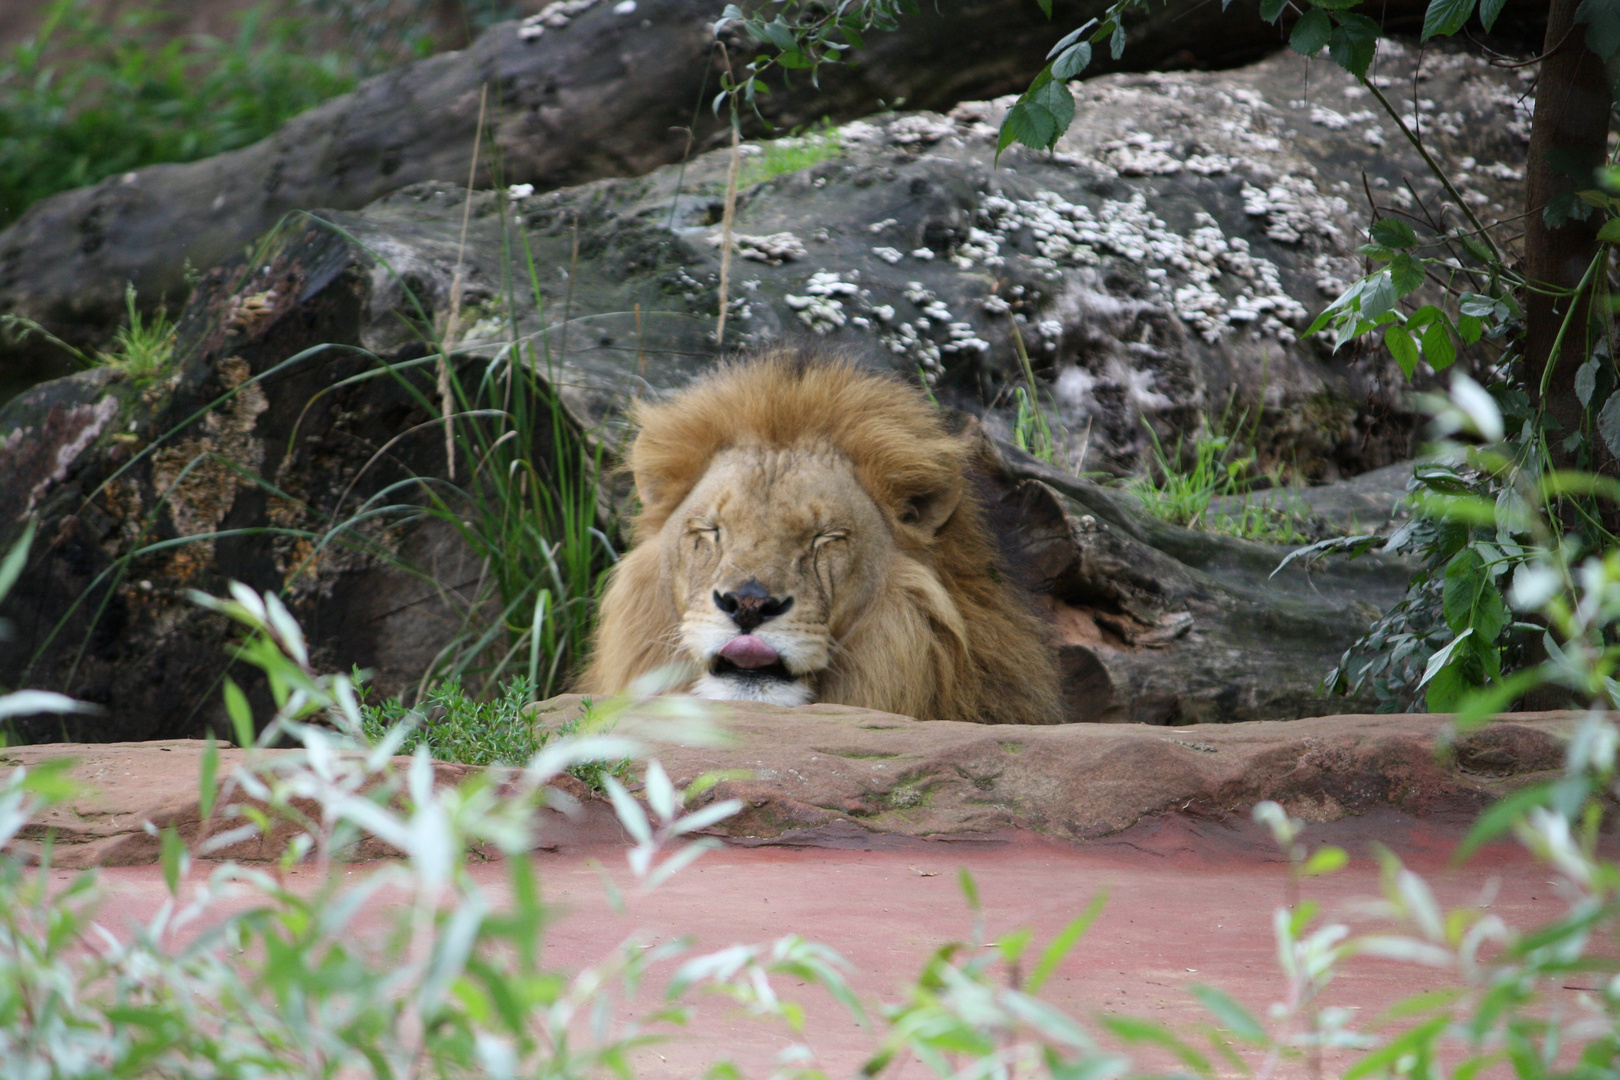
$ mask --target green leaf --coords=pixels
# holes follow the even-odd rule
[[[1508,610],[1493,576],[1477,548],[1471,545],[1458,552],[1446,565],[1443,589],[1443,610],[1448,625],[1459,634],[1466,629],[1472,629],[1482,643],[1493,643],[1511,619]]]
[[[996,157],[1015,141],[1034,148],[1043,149],[1051,145],[1055,137],[1056,127],[1055,120],[1047,110],[1035,107],[1020,101],[1009,109],[1003,121],[998,142]]]
[[[1386,346],[1405,376],[1410,379],[1415,375],[1417,364],[1420,358],[1418,348],[1410,333],[1402,326],[1392,323],[1385,328],[1384,339]]]
[[[1036,994],[1101,912],[1107,900],[1106,890],[1095,894],[1085,910],[1056,936],[1043,952],[1039,962],[1024,988],[1031,995]]]
[[[1397,294],[1389,273],[1384,270],[1366,279],[1366,286],[1360,297],[1360,313],[1363,319],[1370,321],[1391,310],[1396,303]]]
[[[1591,400],[1596,388],[1596,382],[1601,362],[1599,357],[1594,355],[1578,368],[1574,383],[1574,388],[1578,399],[1584,408],[1590,406]]]
[[[1465,343],[1471,345],[1477,343],[1483,335],[1483,329],[1482,320],[1477,316],[1461,314],[1457,321],[1457,327],[1458,333]]]
[[[179,883],[186,855],[185,846],[172,824],[164,828],[161,833],[161,854],[160,859],[165,881],[171,896],[177,896]]]
[[[1105,1015],[1098,1018],[1098,1023],[1121,1039],[1130,1044],[1145,1043],[1156,1045],[1171,1052],[1190,1068],[1203,1076],[1210,1076],[1213,1071],[1207,1059],[1201,1054],[1179,1038],[1167,1027],[1141,1018],[1113,1015]]]
[[[1052,0],[1037,0],[1037,3],[1046,18],[1050,20],[1052,13]]]
[[[1062,53],[1054,63],[1052,68],[1054,80],[1067,80],[1078,76],[1089,64],[1092,58],[1092,46],[1087,42],[1082,41],[1077,43]]]
[[[1409,330],[1415,331],[1444,318],[1444,313],[1434,305],[1423,305],[1406,318],[1405,324]]]
[[[1609,396],[1600,410],[1597,423],[1599,432],[1611,455],[1620,458],[1620,389]]]
[[[1620,218],[1609,218],[1600,228],[1596,238],[1601,242],[1620,242]]]
[[[211,815],[218,792],[216,781],[219,757],[217,743],[211,729],[207,734],[207,738],[201,762],[199,780],[199,812],[202,819],[207,820]]]
[[[1425,272],[1422,264],[1409,254],[1402,252],[1394,255],[1390,263],[1389,270],[1392,283],[1398,297],[1404,297],[1419,288],[1425,280]]]
[[[1426,12],[1420,40],[1425,41],[1437,35],[1450,36],[1460,30],[1474,10],[1476,0],[1432,0]]]
[[[1116,23],[1110,38],[1110,55],[1115,60],[1119,60],[1123,55],[1126,43],[1126,35],[1122,23]]]
[[[974,877],[967,867],[963,866],[959,870],[959,884],[970,910],[977,914],[982,908],[979,891]]]
[[[1341,1075],[1343,1080],[1359,1080],[1363,1077],[1396,1073],[1396,1064],[1409,1055],[1416,1059],[1421,1048],[1423,1058],[1433,1058],[1433,1043],[1452,1022],[1448,1015],[1439,1017],[1405,1031],[1378,1049],[1370,1052]],[[1425,1069],[1422,1073],[1438,1072],[1438,1069]]]
[[[1456,358],[1456,350],[1451,340],[1445,320],[1441,319],[1431,323],[1423,332],[1421,342],[1425,357],[1437,372],[1449,368]]]
[[[1459,236],[1465,249],[1479,262],[1488,264],[1493,262],[1495,258],[1490,249],[1475,233],[1465,233]]]
[[[1098,23],[1097,18],[1092,18],[1080,27],[1065,35],[1049,52],[1046,57],[1048,61],[1065,51]]]
[[[1343,849],[1335,846],[1324,846],[1312,854],[1301,869],[1302,877],[1319,876],[1335,872],[1348,865],[1348,855]]]
[[[1035,77],[1030,87],[1004,118],[996,156],[1015,140],[1037,149],[1049,149],[1067,129],[1073,117],[1074,107],[1072,94],[1062,82],[1054,80],[1050,65]]]
[[[1327,45],[1334,29],[1331,20],[1325,11],[1313,7],[1305,12],[1303,16],[1296,22],[1290,35],[1289,44],[1294,51],[1306,56],[1314,56]]]
[[[1506,0],[1480,0],[1479,11],[1481,21],[1486,31],[1490,31],[1505,5]]]
[[[1452,658],[1466,639],[1472,635],[1472,628],[1467,628],[1449,643],[1431,656],[1426,666],[1424,674],[1418,684],[1420,689],[1452,663]]]
[[[1389,248],[1400,250],[1410,249],[1417,246],[1418,241],[1414,231],[1408,223],[1396,218],[1382,218],[1373,223],[1370,229],[1370,236],[1375,242]]]
[[[1212,986],[1196,984],[1188,987],[1188,991],[1213,1014],[1224,1031],[1242,1040],[1258,1044],[1268,1042],[1265,1030],[1251,1012],[1224,992]]]
[[[1427,712],[1451,712],[1474,688],[1474,684],[1469,680],[1460,663],[1451,663],[1440,669],[1426,685],[1424,703]]]
[[[1339,16],[1340,23],[1335,29],[1329,44],[1330,57],[1342,68],[1359,77],[1364,77],[1376,52],[1379,33],[1379,25],[1369,18],[1353,13],[1346,13]]]
[[[797,50],[798,42],[791,28],[779,18],[773,22],[763,25],[762,29],[767,41],[785,52]]]
[[[252,746],[255,741],[254,727],[251,709],[245,695],[238,685],[227,676],[224,680],[224,695],[227,712],[233,724],[237,745],[244,748]]]
[[[1288,0],[1261,0],[1259,7],[1260,17],[1267,22],[1275,23],[1282,13],[1286,6]]]
[[[1461,862],[1483,844],[1506,833],[1534,807],[1547,806],[1553,785],[1548,782],[1540,782],[1512,792],[1483,811],[1455,852],[1454,861]]]
[[[31,517],[25,526],[22,534],[0,563],[0,600],[5,597],[25,567],[32,541],[36,531],[37,519]]]

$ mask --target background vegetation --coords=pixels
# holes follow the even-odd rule
[[[462,43],[494,22],[520,13],[519,3],[504,0],[267,0],[235,13],[233,31],[223,35],[177,33],[191,6],[177,0],[111,5],[93,0],[48,0],[37,32],[0,55],[0,228],[11,222],[39,198],[150,164],[190,161],[247,145],[273,133],[287,119],[353,87],[358,80],[405,60]]]

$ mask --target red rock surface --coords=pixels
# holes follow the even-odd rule
[[[1025,829],[1058,840],[1085,841],[1114,836],[1168,814],[1218,822],[1243,819],[1257,800],[1274,799],[1308,822],[1333,822],[1385,808],[1416,819],[1465,820],[1502,793],[1559,766],[1569,713],[1522,714],[1451,741],[1445,717],[1425,715],[1337,716],[1294,721],[1176,727],[1129,725],[998,726],[934,722],[825,704],[795,708],[741,704],[716,708],[731,745],[718,749],[655,743],[654,751],[680,786],[717,769],[753,774],[715,785],[704,798],[740,798],[746,808],[718,830],[735,843],[828,847],[865,847],[889,837],[985,837]],[[190,841],[201,827],[196,784],[204,743],[177,742],[23,746],[0,752],[0,766],[70,755],[91,793],[51,811],[32,835],[54,830],[60,866],[132,864],[156,860],[156,830],[172,824]],[[598,842],[613,830],[600,803],[580,820],[555,819],[548,828],[561,846]],[[275,857],[281,836],[226,847],[216,857],[255,861]],[[564,696],[536,706],[536,721],[550,725],[572,717],[579,699]],[[439,764],[440,783],[457,783],[471,771],[466,766]],[[226,778],[244,752],[225,748],[218,775]],[[658,729],[630,715],[627,725],[643,738],[657,739]]]
[[[1493,887],[1492,911],[1520,928],[1550,919],[1561,909],[1546,874],[1510,845],[1491,845],[1460,869],[1445,860],[1480,806],[1503,791],[1557,766],[1568,714],[1518,715],[1437,751],[1446,721],[1432,716],[1331,717],[1305,721],[1180,728],[1127,725],[1015,728],[925,723],[889,715],[819,705],[797,710],[738,707],[723,721],[735,741],[724,751],[660,745],[656,753],[678,781],[718,768],[751,769],[753,779],[725,781],[715,794],[744,798],[748,810],[729,825],[730,841],[653,893],[640,895],[625,869],[617,825],[599,802],[577,820],[552,816],[545,826],[549,849],[536,854],[546,897],[563,912],[548,936],[546,963],[574,972],[630,938],[653,943],[687,935],[703,950],[797,933],[835,947],[851,964],[849,979],[869,1005],[892,1000],[938,944],[968,935],[972,919],[958,885],[958,869],[971,869],[980,886],[989,938],[1026,926],[1048,940],[1100,891],[1109,894],[1104,913],[1043,995],[1084,1019],[1116,1010],[1182,1026],[1206,1019],[1185,989],[1192,983],[1216,983],[1258,1012],[1281,996],[1269,914],[1285,897],[1284,866],[1247,811],[1259,798],[1275,798],[1309,820],[1311,843],[1339,843],[1354,856],[1347,871],[1309,884],[1328,917],[1354,919],[1351,901],[1379,891],[1370,842],[1385,843],[1431,877],[1444,904],[1468,902]],[[69,753],[79,759],[74,773],[100,790],[50,814],[59,866],[150,862],[157,848],[146,822],[195,838],[201,826],[195,793],[202,743],[8,748],[0,764],[19,765]],[[638,1077],[691,1076],[721,1056],[735,1057],[748,1075],[762,1075],[791,1033],[745,1017],[728,1001],[701,1001],[692,1028],[640,1054]],[[853,1072],[877,1040],[824,995],[787,983],[783,992],[804,995],[810,1043],[833,1076]],[[1371,1013],[1437,982],[1432,972],[1362,959],[1336,980],[1327,1000]],[[117,932],[154,913],[167,894],[156,866],[119,865],[103,871],[110,896],[101,921]],[[484,862],[471,870],[497,902],[505,895],[504,869]],[[624,914],[611,910],[600,877],[604,865],[628,899]],[[564,698],[541,706],[542,722],[570,716],[575,702]],[[270,855],[274,839],[227,852],[245,860]],[[440,782],[456,782],[468,769],[441,765]],[[294,868],[290,883],[313,886],[313,870]],[[369,918],[378,932],[392,913],[381,904]],[[654,1009],[660,982],[655,977],[641,1003]],[[242,752],[225,750],[222,777]]]

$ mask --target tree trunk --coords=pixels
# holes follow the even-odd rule
[[[1574,23],[1579,0],[1552,0],[1546,34],[1546,56],[1541,65],[1526,172],[1525,275],[1534,287],[1526,295],[1526,374],[1533,397],[1556,427],[1548,434],[1555,464],[1566,467],[1580,465],[1575,450],[1564,445],[1569,436],[1582,429],[1584,407],[1575,390],[1576,374],[1587,353],[1591,328],[1590,289],[1574,297],[1555,297],[1536,290],[1573,290],[1580,284],[1598,251],[1597,231],[1605,218],[1594,211],[1582,221],[1572,217],[1554,228],[1545,221],[1542,211],[1557,197],[1596,187],[1595,171],[1605,162],[1612,94],[1601,59],[1586,46],[1585,28]],[[1600,439],[1593,439],[1591,467],[1612,474],[1617,463]],[[1565,322],[1569,324],[1556,358],[1552,351]],[[1549,363],[1554,366],[1544,396],[1540,393]]]

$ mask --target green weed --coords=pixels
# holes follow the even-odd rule
[[[820,125],[800,135],[789,136],[757,144],[761,152],[749,158],[743,168],[738,182],[739,188],[745,188],[779,176],[798,171],[840,156],[844,150],[840,134],[827,120]]]
[[[1039,393],[1031,362],[1017,324],[1012,322],[1015,349],[1020,362],[1024,383],[1014,388],[1017,410],[1012,431],[1014,444],[1021,450],[1050,465],[1058,465],[1058,446],[1050,425],[1039,401]]]
[[[492,765],[523,766],[554,738],[575,736],[590,726],[585,710],[556,727],[537,726],[527,708],[535,700],[534,687],[525,674],[516,676],[482,701],[465,693],[459,676],[453,676],[428,691],[414,706],[407,706],[398,695],[372,705],[360,671],[352,676],[360,706],[363,734],[372,743],[380,742],[402,723],[408,726],[397,753],[408,754],[423,745],[438,760],[481,766]],[[615,762],[583,762],[570,767],[569,772],[595,790],[605,790],[602,778],[607,775],[623,781],[629,778],[630,760],[622,759]]]
[[[1190,456],[1185,453],[1185,440],[1180,438],[1168,453],[1151,427],[1147,426],[1153,454],[1153,473],[1132,480],[1126,485],[1140,499],[1144,508],[1155,516],[1175,524],[1267,543],[1301,543],[1311,538],[1298,527],[1303,514],[1280,485],[1263,492],[1256,491],[1252,471],[1256,460],[1252,454],[1239,455],[1237,437],[1205,431],[1193,438]],[[1237,501],[1237,510],[1223,508],[1210,512],[1216,499]]]
[[[127,324],[115,333],[115,349],[98,355],[100,362],[123,371],[138,382],[146,382],[167,370],[173,361],[177,329],[163,307],[159,305],[150,316],[143,316],[138,308],[136,291],[132,285],[127,285],[126,294]]]

